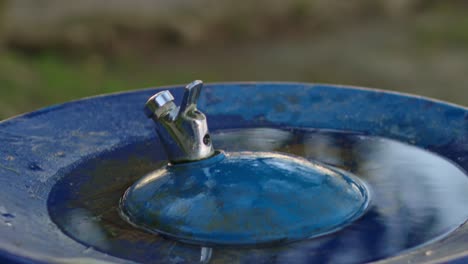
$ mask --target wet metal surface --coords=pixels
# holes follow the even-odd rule
[[[218,131],[213,134],[214,143],[228,151],[244,151],[248,149],[262,151],[279,151],[321,161],[358,174],[368,182],[373,191],[373,203],[367,214],[341,231],[327,236],[276,247],[248,248],[213,248],[211,263],[238,262],[282,263],[286,262],[357,263],[385,258],[428,242],[446,234],[461,224],[468,216],[466,205],[468,201],[468,180],[465,173],[450,162],[429,152],[391,140],[350,133],[336,132],[307,131],[298,129],[282,130],[270,128],[259,128],[227,131]],[[79,169],[68,172],[52,191],[49,202],[49,209],[53,220],[70,236],[95,249],[120,257],[143,262],[161,262],[174,263],[174,259],[189,262],[197,262],[200,258],[200,247],[188,245],[135,229],[120,218],[118,214],[119,195],[141,175],[154,169],[154,164],[151,160],[152,148],[158,147],[157,143],[143,142],[132,147],[117,150],[80,165]],[[126,162],[124,153],[140,153]]]
[[[143,177],[128,189],[122,199],[121,206],[123,217],[136,227],[142,228],[153,233],[161,233],[176,240],[192,244],[218,246],[249,246],[254,247],[267,244],[274,245],[324,235],[342,228],[364,214],[370,201],[368,188],[361,180],[351,174],[320,163],[310,161],[294,156],[271,152],[245,152],[220,152],[211,158],[194,162],[166,166]]]
[[[141,103],[156,92],[157,88],[90,98],[47,108],[0,122],[0,207],[2,213],[13,217],[1,217],[0,226],[0,258],[26,262],[32,260],[46,262],[94,261],[127,262],[123,259],[91,249],[63,233],[48,215],[47,200],[52,188],[61,177],[98,157],[103,160],[118,160],[113,164],[123,167],[135,165],[128,158],[128,152],[138,145],[156,141],[153,125],[148,123],[141,111]],[[199,107],[207,116],[211,131],[225,129],[262,127],[279,128],[330,129],[355,132],[370,136],[379,136],[415,146],[437,154],[450,164],[454,164],[464,171],[468,171],[468,109],[424,98],[380,91],[331,85],[291,83],[225,83],[205,85],[205,89],[200,96]],[[430,242],[416,250],[395,252],[396,256],[386,259],[384,263],[421,262],[446,262],[457,259],[459,263],[468,260],[468,224],[465,223],[442,239]],[[373,252],[394,250],[396,246],[386,249],[381,246],[381,237],[388,237],[398,245],[413,245],[414,240],[391,238],[398,235],[379,221],[380,217],[395,211],[402,215],[430,215],[412,212],[418,203],[405,210],[398,210],[399,199],[395,199],[390,211],[370,211],[365,215],[378,221],[365,222],[357,227],[367,229],[372,236],[362,238],[364,249],[352,253],[364,256]],[[382,174],[386,180],[398,177],[414,181],[403,187],[388,182],[381,187],[392,190],[388,196],[400,195],[413,197],[418,201],[426,200],[436,205],[460,187],[448,188],[432,191],[416,197],[412,187],[430,191],[431,183],[424,183],[423,176],[409,176],[401,171],[409,165],[389,167]],[[330,240],[327,249],[312,245],[291,247],[275,255],[278,261],[301,263],[315,256],[319,260],[328,260],[319,256],[331,250],[343,250],[343,240]],[[433,226],[432,222],[444,223],[442,216],[451,212],[464,212],[462,208],[450,207],[457,203],[447,203],[443,207],[452,208],[433,220],[419,221],[418,226],[428,225]],[[454,173],[445,173],[452,166],[439,170],[430,180],[439,183],[449,183],[445,179]],[[181,259],[176,257],[183,252],[192,252],[187,248],[180,249],[179,244],[167,248],[173,262]],[[407,228],[408,222],[396,216],[394,226],[404,226],[403,234],[413,232],[418,228]],[[151,158],[151,169],[136,172],[149,172],[154,169],[155,161],[164,159],[157,151],[145,156]],[[183,86],[168,87],[178,103],[182,98]],[[253,250],[247,260],[264,260],[265,256]],[[121,185],[120,181],[108,176],[108,185]],[[428,164],[418,160],[419,167],[431,169],[434,162]],[[200,260],[201,249],[196,247],[196,262]],[[415,157],[414,153],[400,162],[407,162]],[[232,151],[236,149],[243,142],[235,142]],[[220,256],[219,252],[213,251],[213,260]],[[223,257],[228,258],[233,255],[226,251]],[[157,254],[153,247],[147,254]],[[148,257],[147,260],[156,262],[157,258]],[[253,96],[246,98],[242,95],[247,93]],[[365,176],[363,171],[355,171],[360,175]],[[281,133],[281,137],[288,137],[287,133]],[[135,180],[131,175],[125,180]],[[368,165],[369,172],[375,168]],[[351,232],[351,227],[342,231]],[[391,155],[396,159],[402,155]],[[115,168],[115,172],[126,172]],[[102,206],[110,210],[111,205]],[[432,209],[422,212],[436,212]],[[127,189],[130,184],[120,188]]]

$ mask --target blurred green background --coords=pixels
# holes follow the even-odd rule
[[[240,81],[284,81],[333,83],[373,87],[424,95],[468,106],[468,0],[358,0],[354,1],[332,0],[259,0],[252,1],[178,0],[85,0],[75,1],[53,0],[0,0],[0,120],[5,118],[41,107],[91,95],[172,84],[188,83],[194,79],[201,79],[207,82]]]

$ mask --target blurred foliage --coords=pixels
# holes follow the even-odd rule
[[[151,52],[155,46],[182,46],[211,43],[244,42],[249,40],[262,39],[275,35],[288,33],[309,34],[328,30],[334,27],[342,27],[369,17],[397,18],[406,16],[432,6],[434,1],[412,0],[359,0],[353,1],[331,0],[257,0],[245,2],[241,4],[234,0],[219,1],[211,0],[188,1],[182,0],[134,0],[130,2],[125,0],[84,0],[71,2],[59,0],[16,0],[7,2],[3,35],[7,40],[9,46],[33,52],[47,49],[72,51],[94,51],[120,53],[139,47]]]
[[[0,55],[0,119],[48,105],[92,95],[169,84],[186,83],[194,79],[202,79],[207,82],[222,81],[297,81],[337,83],[384,88],[420,94],[468,105],[468,21],[466,1],[406,0],[365,0],[353,1],[331,0],[257,0],[240,4],[236,1],[227,1],[143,0],[125,1],[83,0],[74,2],[55,0],[13,0],[0,2],[0,11],[3,21],[1,34],[2,44]]]

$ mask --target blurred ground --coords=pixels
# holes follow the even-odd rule
[[[0,2],[2,17],[0,64],[0,119],[45,106],[96,94],[170,84],[186,83],[199,78],[207,82],[234,81],[282,81],[335,83],[395,90],[433,97],[468,106],[468,3],[464,1],[371,0],[352,1],[327,0],[258,0],[241,4],[231,0],[221,4],[217,1],[160,0],[106,1],[13,0]]]

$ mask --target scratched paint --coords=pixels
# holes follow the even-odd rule
[[[93,250],[84,256],[82,252],[87,248],[65,234],[53,222],[47,211],[47,199],[54,185],[65,173],[107,153],[114,153],[126,146],[133,146],[139,142],[156,140],[153,126],[142,113],[142,105],[148,97],[155,93],[156,89],[138,91],[95,97],[46,108],[0,122],[0,164],[8,169],[0,168],[0,202],[15,215],[13,226],[0,226],[0,258],[51,261],[70,261],[75,258],[115,262],[125,262],[125,258],[116,257]],[[201,96],[199,106],[207,115],[211,130],[260,127],[279,128],[295,127],[349,131],[392,139],[431,151],[448,160],[464,170],[468,170],[468,112],[466,108],[420,97],[359,88],[329,85],[282,83],[232,83],[228,84],[207,84]],[[387,263],[397,262],[440,260],[447,261],[456,258],[467,261],[465,245],[468,240],[468,224],[464,224],[443,239],[425,246],[419,251],[402,252],[387,260]],[[302,255],[304,251],[315,252],[313,248],[296,247],[287,254],[292,261],[298,262],[309,257]],[[180,254],[191,251],[176,244],[170,251],[172,260],[180,259]],[[176,100],[181,100],[183,86],[169,87]],[[155,162],[160,159],[156,145],[151,155],[147,155]],[[246,255],[251,262],[264,259],[252,252]],[[375,236],[368,243],[371,247],[379,247]],[[32,163],[37,165],[41,170],[29,169]],[[198,262],[201,249],[194,249]],[[328,246],[332,248],[337,242],[332,241]],[[408,186],[419,186],[416,181]],[[431,249],[430,257],[424,253]],[[247,98],[240,94],[250,94]]]

